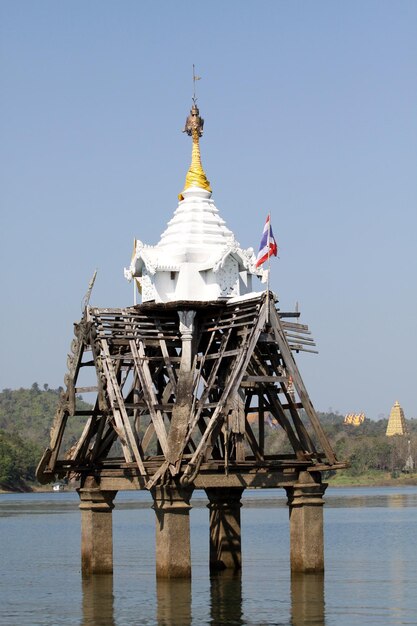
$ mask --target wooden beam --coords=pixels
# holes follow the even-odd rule
[[[274,335],[285,363],[287,369],[292,378],[294,386],[319,440],[322,447],[330,463],[335,463],[336,459],[335,455],[324,431],[320,423],[298,370],[290,348],[288,344],[278,315],[273,305],[270,310],[270,317],[271,329]]]
[[[186,483],[188,479],[192,476],[194,466],[198,469],[198,465],[201,461],[209,444],[209,440],[215,428],[218,419],[223,410],[230,399],[235,397],[241,381],[253,352],[261,331],[265,324],[267,312],[265,302],[260,310],[256,324],[252,329],[248,341],[242,340],[240,354],[235,360],[230,373],[218,405],[214,411],[208,423],[205,431],[189,464],[184,473],[182,480]]]
[[[135,366],[149,410],[155,429],[157,437],[162,449],[163,453],[166,454],[168,449],[167,440],[167,435],[162,414],[159,410],[155,409],[155,406],[158,402],[156,395],[153,388],[153,383],[150,371],[149,366],[144,359],[145,353],[143,343],[140,339],[138,347],[133,339],[130,344]]]
[[[112,406],[113,414],[115,418],[117,426],[126,437],[126,441],[121,440],[121,444],[126,455],[131,456],[127,441],[129,443],[140,472],[142,475],[146,476],[146,470],[143,464],[143,460],[139,451],[129,418],[124,405],[124,400],[119,386],[109,350],[107,341],[103,340],[101,341],[104,358],[102,362],[107,375],[107,390]]]
[[[242,382],[246,382],[269,383],[279,383],[287,381],[287,378],[283,376],[258,375],[246,375],[242,377]]]

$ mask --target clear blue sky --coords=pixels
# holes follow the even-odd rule
[[[0,4],[0,106],[1,294],[1,389],[48,383],[52,388],[62,385],[74,323],[80,316],[82,299],[94,269],[99,271],[92,302],[99,306],[124,306],[132,303],[132,287],[123,279],[123,267],[129,264],[134,237],[154,245],[176,206],[190,158],[190,140],[180,133],[191,104],[193,62],[202,78],[198,85],[198,103],[206,124],[201,146],[204,165],[217,207],[243,247],[258,247],[266,212],[271,211],[273,228],[280,247],[280,259],[272,262],[272,288],[278,293],[282,309],[293,308],[296,301],[317,342],[320,355],[299,355],[298,363],[317,410],[364,411],[373,420],[386,415],[397,398],[409,417],[417,417],[417,254],[417,1],[201,1],[3,0]]]

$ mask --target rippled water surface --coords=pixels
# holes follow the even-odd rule
[[[156,582],[154,554],[154,514],[149,493],[118,493],[113,514],[114,542],[114,576],[102,576],[83,581],[80,572],[80,518],[77,493],[0,495],[1,568],[0,573],[0,624],[6,626],[49,626],[68,625],[101,626],[146,625],[170,626],[265,625],[319,626],[390,625],[417,624],[417,487],[383,488],[327,489],[325,512],[325,576],[289,576],[289,526],[285,495],[282,490],[247,491],[244,495],[242,511],[242,537],[243,569],[241,575],[223,575],[210,578],[208,571],[208,514],[204,492],[196,492],[192,499],[191,528],[193,572],[192,581]]]

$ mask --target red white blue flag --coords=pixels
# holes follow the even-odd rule
[[[270,222],[270,215],[268,215],[266,221],[264,228],[259,250],[256,261],[256,266],[257,268],[261,265],[271,256],[277,256],[278,248],[273,234]]]

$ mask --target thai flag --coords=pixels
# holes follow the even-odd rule
[[[256,261],[256,268],[263,264],[270,256],[277,256],[278,248],[273,234],[270,222],[270,215],[268,215],[266,221],[264,228],[259,250]]]

